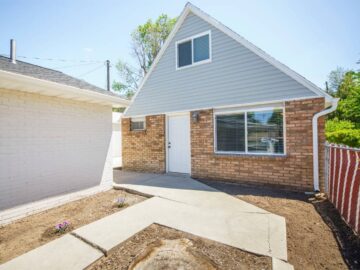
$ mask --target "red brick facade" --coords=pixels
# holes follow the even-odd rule
[[[313,190],[313,184],[312,118],[314,114],[324,109],[324,98],[317,98],[285,102],[286,136],[286,157],[266,156],[232,155],[214,154],[214,145],[213,110],[201,110],[198,123],[191,122],[191,171],[192,177],[197,178],[266,185],[270,185],[298,190]],[[123,119],[122,127],[123,135],[123,165],[124,169],[140,171],[165,172],[165,115],[160,116],[151,116],[146,118],[146,131],[130,131],[130,119]],[[324,128],[324,119],[319,119],[319,162],[321,187],[323,187],[323,173],[324,154],[323,147],[325,141]]]
[[[156,116],[150,116],[146,117],[146,130],[142,131],[130,131],[130,118],[122,118],[122,151],[123,169],[128,170],[161,173],[165,172],[165,115],[158,115]]]
[[[200,111],[200,121],[197,123],[191,123],[191,141],[192,177],[199,178],[258,184],[274,185],[285,188],[289,188],[299,190],[313,190],[312,141],[312,118],[314,114],[324,109],[324,99],[322,98],[303,100],[286,102],[285,107],[286,131],[286,157],[266,156],[228,155],[214,154],[213,111],[211,110]],[[320,118],[319,133],[319,144],[323,145],[324,141],[324,121]],[[323,152],[321,149],[320,168],[323,163]],[[322,179],[323,172],[321,170],[320,177]]]

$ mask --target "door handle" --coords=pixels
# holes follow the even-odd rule
[[[171,148],[171,142],[169,140],[168,144],[168,148]]]

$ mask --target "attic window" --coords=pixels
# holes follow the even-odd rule
[[[180,41],[176,42],[176,46],[177,62],[176,68],[179,69],[187,67],[204,63],[207,63],[211,61],[211,30],[206,32],[202,33]]]
[[[145,117],[138,117],[134,118],[131,118],[130,129],[132,131],[145,130],[146,124],[145,126],[146,121],[145,123]]]

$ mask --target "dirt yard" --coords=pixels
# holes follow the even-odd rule
[[[259,256],[209,240],[205,239],[173,229],[155,224],[153,224],[129,239],[112,251],[108,257],[104,257],[94,264],[88,269],[95,270],[101,269],[110,270],[116,270],[158,269],[211,270],[214,269],[234,270],[243,269],[271,269],[271,259],[268,257]]]
[[[123,191],[115,190],[111,190],[104,192],[54,208],[48,210],[37,214],[32,215],[14,222],[10,224],[0,227],[0,264],[9,260],[59,237],[61,235],[54,232],[55,225],[66,220],[70,222],[71,226],[70,229],[75,229],[130,206],[146,199],[144,197],[127,193]],[[114,205],[114,201],[120,197],[125,197],[125,207],[119,208]]]
[[[360,269],[360,249],[359,238],[355,237],[336,212],[332,206],[327,200],[323,201],[317,201],[302,194],[282,191],[278,191],[261,187],[251,187],[234,184],[229,184],[217,182],[203,181],[204,183],[237,197],[243,200],[286,218],[287,230],[288,260],[297,269],[305,269],[309,270],[314,269]]]

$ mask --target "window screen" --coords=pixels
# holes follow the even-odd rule
[[[284,153],[283,138],[283,114],[282,110],[266,110],[268,111],[250,112],[247,113],[248,147],[248,152],[273,153]]]
[[[245,152],[245,117],[244,112],[240,114],[226,115],[220,115],[216,116],[217,151],[224,151]]]
[[[194,62],[197,62],[209,59],[209,35],[205,35],[194,39],[193,41],[194,43]]]
[[[145,128],[145,120],[131,120],[130,126],[130,130],[144,130]]]
[[[178,67],[182,67],[184,66],[191,65],[192,63],[192,42],[191,40],[180,44],[178,44]]]

